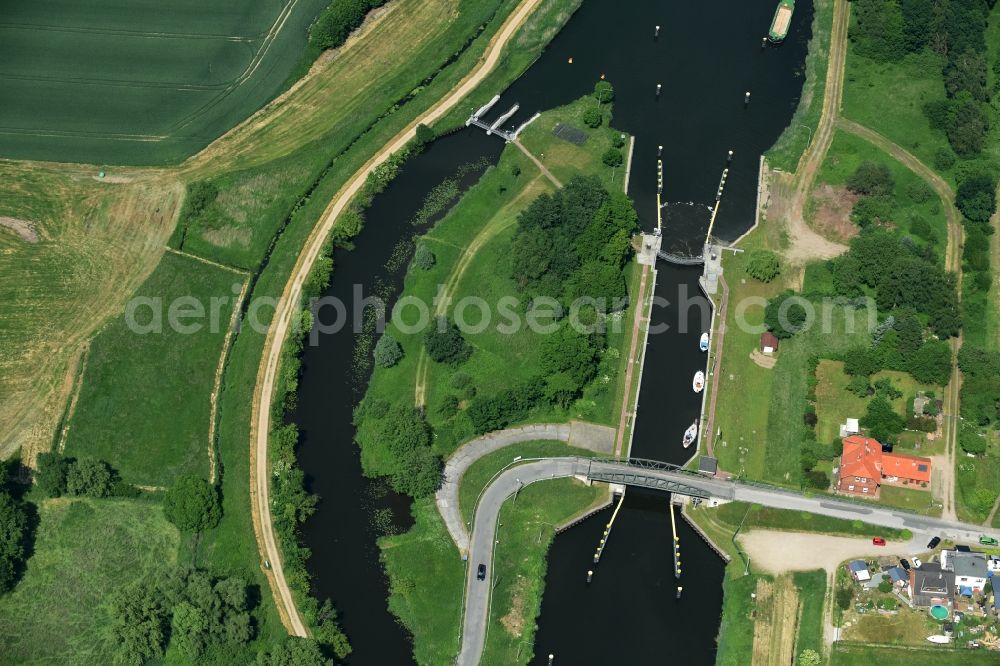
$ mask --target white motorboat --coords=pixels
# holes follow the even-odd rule
[[[685,432],[683,438],[683,448],[688,448],[697,439],[698,433],[698,422],[697,418]]]
[[[707,352],[709,348],[709,334],[706,332],[702,334],[699,343],[699,347],[702,352]]]
[[[940,644],[946,644],[951,641],[950,637],[942,635],[933,635],[928,637],[927,636],[927,640],[933,643]]]
[[[703,371],[699,371],[694,375],[692,387],[695,393],[700,393],[703,391],[705,384],[705,375]]]

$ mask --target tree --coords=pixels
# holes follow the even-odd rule
[[[861,162],[847,181],[847,188],[854,193],[871,196],[888,196],[892,194],[894,186],[894,179],[887,165],[883,163],[866,160]]]
[[[594,87],[594,96],[598,101],[600,103],[607,103],[613,101],[615,97],[614,89],[611,83],[605,80],[599,80]]]
[[[145,663],[163,656],[170,624],[169,610],[165,605],[165,599],[155,586],[142,583],[133,583],[117,590],[111,595],[111,631],[116,647],[115,662],[131,666],[140,666]]]
[[[432,250],[424,243],[419,243],[416,247],[413,262],[416,267],[424,271],[429,270],[436,264],[436,258]]]
[[[973,222],[988,223],[990,219],[997,209],[996,192],[996,182],[990,174],[981,171],[977,171],[962,178],[957,190],[955,203],[964,216]]]
[[[935,151],[934,160],[935,168],[940,171],[947,171],[953,167],[957,159],[955,154],[950,150],[941,146]]]
[[[893,213],[893,201],[887,197],[877,196],[864,196],[857,200],[852,207],[850,215],[850,220],[860,227],[865,228],[874,223],[885,223],[890,221]]]
[[[584,112],[582,118],[584,123],[591,128],[599,128],[603,121],[603,117],[600,111],[596,108],[592,107],[588,107]]]
[[[954,100],[950,110],[948,126],[946,133],[952,149],[961,157],[968,159],[978,156],[981,152],[985,144],[988,127],[988,118],[980,103],[974,99],[968,91],[961,91]]]
[[[67,471],[66,488],[68,494],[76,496],[105,497],[109,495],[113,481],[113,472],[108,464],[102,461],[88,458],[72,461]]]
[[[907,51],[913,53],[920,51],[929,44],[932,34],[932,23],[934,18],[935,0],[900,0],[900,6],[903,18],[904,43]]]
[[[379,339],[375,346],[374,353],[374,359],[376,366],[383,368],[388,368],[397,364],[403,357],[403,351],[399,343],[389,333],[384,333]]]
[[[907,364],[908,370],[918,382],[930,384],[944,385],[948,383],[952,368],[950,348],[948,344],[939,340],[928,340],[915,351]]]
[[[796,666],[818,666],[821,662],[821,657],[815,650],[807,649],[801,653],[796,661]]]
[[[838,587],[836,594],[836,599],[838,607],[842,610],[846,610],[850,608],[853,597],[852,590],[848,587]]]
[[[749,252],[746,268],[747,273],[757,280],[766,283],[770,282],[780,274],[780,265],[777,257],[774,253],[767,250],[760,249]]]
[[[436,134],[434,130],[422,123],[417,125],[415,132],[415,136],[416,142],[420,145],[425,145],[432,142],[436,139]]]
[[[165,493],[163,504],[164,514],[168,520],[183,531],[198,532],[215,527],[221,518],[221,508],[217,489],[207,481],[191,474],[179,478]]]
[[[986,452],[987,446],[986,440],[973,429],[969,428],[963,428],[960,434],[960,444],[962,449],[966,452],[975,455],[980,455]]]
[[[802,297],[795,294],[791,290],[787,290],[768,301],[764,315],[764,323],[771,332],[779,339],[787,339],[801,331],[807,320],[807,312],[802,304]]]
[[[311,639],[289,636],[282,643],[268,651],[258,653],[256,664],[260,666],[324,666],[331,663],[323,654],[317,641]]]
[[[860,425],[869,429],[871,436],[878,441],[887,441],[891,437],[901,432],[905,426],[905,420],[893,410],[892,405],[882,396],[875,396],[869,403],[865,416],[860,419]]]
[[[621,151],[614,148],[608,148],[602,155],[602,160],[604,164],[610,167],[615,167],[619,166],[623,163],[624,159]]]
[[[550,375],[565,373],[575,382],[578,389],[593,377],[596,371],[596,361],[598,350],[591,336],[577,331],[568,322],[564,322],[557,331],[542,338],[540,345],[541,356],[539,363],[543,372]]]
[[[900,59],[906,54],[908,44],[905,33],[903,14],[898,3],[894,0],[854,0],[853,5],[857,23],[850,33],[850,38],[855,42],[858,53],[880,62],[892,62]]]
[[[950,97],[955,97],[960,93],[966,90],[977,102],[987,102],[989,98],[987,87],[987,65],[985,55],[974,51],[969,48],[959,54],[949,54],[947,63],[943,71],[946,91]]]
[[[425,344],[428,354],[433,361],[440,363],[444,363],[454,366],[464,363],[472,355],[472,350],[454,323],[442,318],[429,330],[425,340]]]
[[[171,643],[177,647],[181,653],[192,660],[197,660],[207,647],[206,637],[209,630],[209,623],[203,612],[188,602],[182,600],[173,610],[171,628]]]
[[[28,516],[23,504],[14,499],[9,493],[0,488],[0,594],[12,589],[25,557],[25,543],[28,533]]]
[[[844,355],[844,372],[849,375],[856,376],[868,377],[882,369],[873,351],[867,347],[861,346],[856,346],[847,350]]]
[[[70,460],[62,456],[56,451],[40,453],[36,459],[36,469],[34,475],[34,480],[40,491],[47,497],[58,497],[66,493],[66,485],[68,472],[70,465]]]
[[[394,490],[417,498],[427,497],[434,494],[440,486],[442,471],[442,463],[440,458],[434,454],[429,447],[416,447],[406,452],[400,460],[400,469],[392,478],[392,485]]]

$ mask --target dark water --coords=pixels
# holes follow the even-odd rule
[[[614,126],[637,136],[630,190],[645,228],[654,227],[657,145],[663,145],[666,208],[665,247],[699,249],[728,149],[735,152],[715,234],[731,240],[752,225],[759,158],[788,124],[798,100],[812,9],[808,0],[798,2],[790,36],[783,46],[762,51],[759,45],[774,12],[775,0],[737,0],[678,3],[588,0],[538,60],[504,95],[492,114],[494,118],[518,101],[522,109],[509,123],[514,127],[535,112],[564,104],[591,90],[602,73],[615,84],[616,94]],[[675,601],[666,496],[630,491],[592,585],[585,585],[585,572],[607,516],[591,520],[557,537],[552,550],[536,644],[537,664],[551,651],[562,664],[618,663],[647,664],[678,658],[685,664],[713,664],[721,598],[722,562],[680,521],[679,526],[684,559],[684,599]],[[355,338],[345,331],[306,349],[296,422],[304,429],[300,461],[323,504],[304,529],[316,596],[333,598],[354,648],[351,664],[412,664],[410,639],[386,609],[387,587],[378,558],[372,512],[391,509],[400,527],[407,527],[409,503],[362,478],[351,423],[351,409],[364,392],[366,375],[357,376],[352,366]],[[690,390],[692,374],[705,365],[696,343],[710,314],[707,308],[678,306],[682,293],[696,299],[698,270],[660,264],[656,292],[672,305],[654,310],[654,322],[668,325],[667,333],[650,336],[632,456],[682,462],[688,457],[680,445],[681,434],[698,414],[701,399]],[[441,139],[413,161],[367,213],[368,223],[353,252],[337,252],[330,294],[349,301],[355,284],[366,285],[365,292],[398,289],[403,275],[384,266],[398,240],[414,234],[408,221],[430,189],[463,164],[483,157],[495,162],[504,145],[481,131],[469,130]],[[749,108],[742,103],[747,89],[753,94]],[[652,39],[655,24],[662,26],[658,40]]]

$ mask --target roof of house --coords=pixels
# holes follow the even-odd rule
[[[843,441],[843,451],[841,457],[841,468],[840,473],[841,477],[862,477],[872,479],[880,479],[881,461],[883,456],[881,446],[876,440],[858,435],[848,436]]]
[[[952,566],[956,576],[961,576],[979,578],[987,578],[987,570],[986,557],[981,553],[965,553],[959,552],[954,554],[951,558],[953,562]]]
[[[1000,592],[994,591],[994,608],[999,611],[1000,611]]]
[[[761,344],[761,348],[768,347],[773,349],[777,349],[779,345],[779,340],[774,334],[769,331],[765,331],[761,336],[760,342]]]
[[[854,560],[848,563],[848,568],[853,571],[857,572],[863,570],[867,571],[868,567],[866,562],[862,560]]]
[[[891,567],[885,573],[895,582],[900,582],[908,580],[908,576],[906,572],[900,567]]]
[[[718,462],[716,458],[706,456],[702,456],[699,460],[699,472],[703,472],[714,475],[718,470]]]
[[[912,587],[913,603],[919,606],[929,606],[938,598],[952,599],[953,595],[955,576],[953,572],[942,570],[938,563],[927,563],[919,568],[910,569],[910,583]]]
[[[883,453],[881,457],[882,463],[882,471],[885,476],[893,476],[925,482],[931,482],[931,460],[927,458],[906,455],[895,453]]]

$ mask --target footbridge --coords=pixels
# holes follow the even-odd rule
[[[491,100],[474,112],[467,120],[465,125],[478,127],[486,131],[487,135],[495,135],[503,139],[508,143],[515,141],[523,130],[541,114],[537,113],[512,132],[503,130],[499,127],[509,120],[521,108],[516,102],[511,108],[491,123],[486,122],[481,118],[492,109],[500,100],[500,94],[494,96]]]

